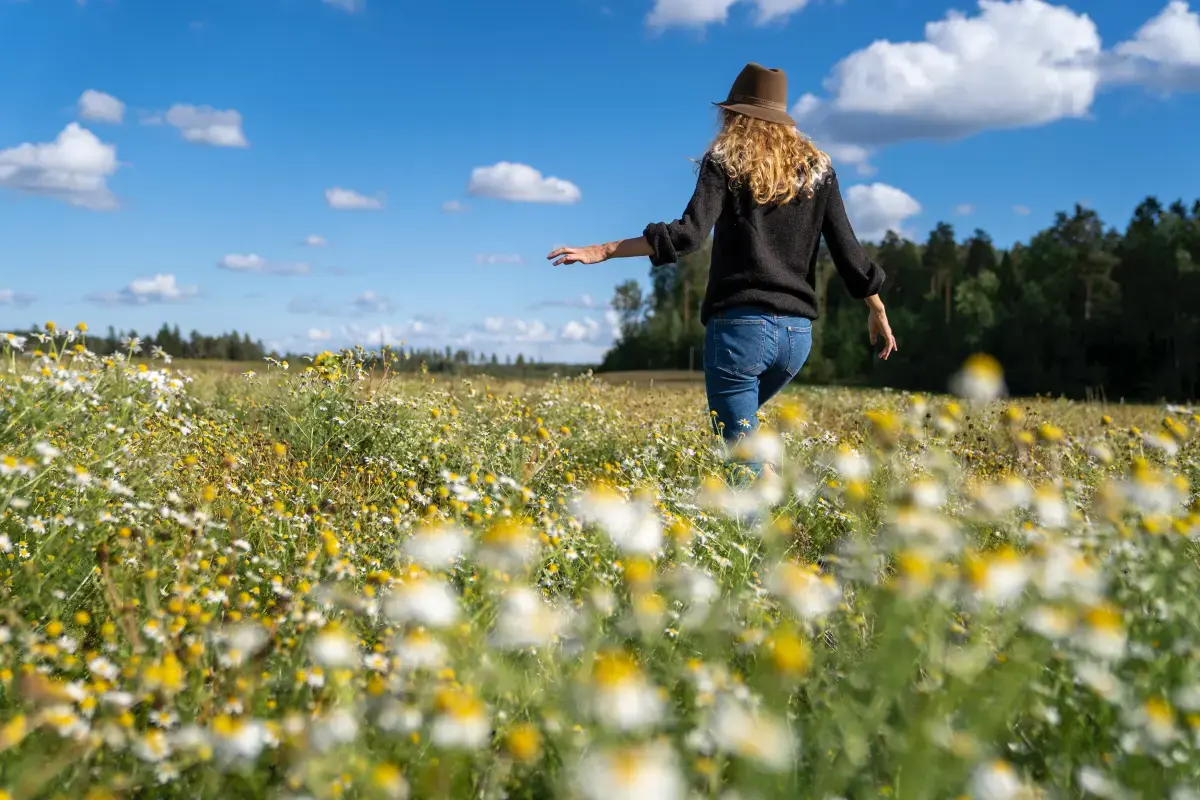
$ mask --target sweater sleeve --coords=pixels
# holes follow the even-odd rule
[[[726,179],[724,170],[707,154],[701,163],[695,191],[681,218],[668,223],[652,223],[645,228],[643,235],[652,248],[651,263],[655,266],[676,262],[678,258],[699,249],[710,234],[721,212],[726,192]]]
[[[883,270],[869,258],[859,242],[847,217],[836,174],[831,172],[822,228],[822,233],[831,257],[849,292],[855,299],[863,299],[878,294],[885,278]]]

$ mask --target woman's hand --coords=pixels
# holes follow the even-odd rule
[[[897,345],[884,309],[881,304],[877,307],[872,307],[869,313],[868,324],[868,329],[871,345],[875,345],[882,338],[883,346],[879,354],[880,358],[885,360],[894,352],[898,350]]]
[[[565,264],[594,264],[602,262],[611,257],[613,249],[608,245],[592,245],[584,247],[561,247],[554,250],[547,256],[547,260],[552,260],[554,266]]]

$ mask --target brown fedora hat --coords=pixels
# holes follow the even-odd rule
[[[725,101],[713,104],[729,111],[768,121],[795,127],[796,123],[787,113],[787,101],[788,97],[786,73],[779,69],[770,69],[755,63],[751,63],[746,65],[735,80]]]

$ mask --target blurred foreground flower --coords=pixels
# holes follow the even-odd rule
[[[674,749],[664,741],[646,745],[638,745],[593,751],[584,757],[576,772],[575,785],[582,797],[593,800],[681,800],[685,795],[685,782],[680,772]]]
[[[618,549],[631,554],[653,554],[661,548],[663,540],[662,524],[653,506],[643,500],[629,501],[611,487],[601,485],[588,489],[575,503],[576,511],[584,521],[599,526]]]
[[[711,719],[709,732],[714,742],[722,751],[742,757],[771,772],[783,772],[791,766],[793,759],[793,738],[786,725],[767,715],[747,708],[742,702],[724,696],[719,702]]]
[[[423,528],[415,533],[404,543],[404,553],[416,563],[429,570],[443,570],[449,568],[466,552],[469,541],[466,533],[456,526],[435,526]]]
[[[430,735],[435,746],[450,749],[476,749],[485,745],[490,738],[491,728],[485,705],[472,693],[462,689],[450,688],[439,692],[434,701],[439,713],[434,719]]]
[[[962,398],[978,402],[991,402],[1003,396],[1006,392],[1002,369],[997,359],[985,354],[975,354],[968,358],[958,373],[951,379],[950,388],[953,393]]]
[[[495,624],[489,641],[497,647],[506,648],[519,648],[543,646],[549,643],[564,632],[568,621],[566,614],[550,606],[536,590],[522,587],[506,591],[502,597]]]
[[[383,603],[384,614],[397,623],[413,623],[434,628],[445,628],[457,621],[459,612],[457,595],[446,582],[436,578],[418,577],[395,586]]]
[[[591,701],[592,713],[602,724],[618,730],[635,730],[647,728],[658,723],[663,714],[663,701],[657,689],[647,681],[640,667],[624,652],[610,651],[598,655],[591,672]]]
[[[823,574],[815,565],[784,561],[772,572],[769,588],[772,592],[786,600],[798,616],[803,620],[811,622],[819,621],[834,610],[842,598],[841,588],[832,576]]]

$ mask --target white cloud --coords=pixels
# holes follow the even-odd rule
[[[124,120],[125,104],[117,98],[105,93],[90,89],[83,92],[78,101],[78,112],[81,118],[88,120],[118,124]]]
[[[390,312],[392,308],[390,300],[386,296],[380,295],[372,290],[368,290],[353,299],[352,304],[355,310],[360,313],[367,314],[381,314]]]
[[[1133,39],[1117,46],[1116,51],[1118,55],[1143,59],[1159,63],[1192,66],[1200,65],[1200,15],[1190,10],[1189,3],[1182,0],[1171,0],[1160,14],[1148,21],[1138,30]]]
[[[903,233],[902,222],[922,211],[921,205],[912,197],[900,189],[880,183],[851,186],[846,193],[847,213],[858,237],[865,241],[878,241],[890,230]]]
[[[321,247],[326,245],[327,241],[320,235],[313,234],[306,237],[304,241],[304,245],[311,247]]]
[[[197,144],[204,144],[216,147],[227,147],[242,148],[250,146],[242,130],[243,118],[237,110],[218,110],[208,106],[196,106],[185,104],[175,104],[167,112],[165,116],[166,123],[178,129],[186,141]],[[146,121],[152,124],[158,122],[157,118],[151,118]]]
[[[472,329],[452,339],[450,343],[460,346],[498,347],[503,350],[512,345],[547,345],[555,343],[569,346],[584,345],[609,345],[615,337],[619,325],[616,315],[606,311],[605,325],[592,318],[571,319],[555,330],[539,319],[527,319],[498,316],[487,317]]]
[[[979,0],[976,16],[950,11],[942,20],[927,23],[922,41],[894,42],[881,39],[839,61],[823,84],[828,98],[805,95],[792,108],[797,121],[831,152],[844,147],[843,161],[863,162],[873,147],[902,140],[963,138],[987,129],[1007,129],[1038,126],[1062,119],[1087,116],[1100,83],[1101,39],[1090,16],[1039,0]]]
[[[465,204],[457,200],[450,200],[442,203],[442,210],[447,213],[461,213],[468,210]]]
[[[514,265],[524,263],[522,258],[519,254],[513,253],[491,253],[487,254],[477,254],[475,258],[477,264],[484,265],[490,265],[505,264]]]
[[[427,339],[434,333],[426,322],[414,319],[397,325],[385,324],[374,326],[362,326],[355,324],[344,326],[338,334],[349,345],[362,345],[368,348],[377,348],[385,345],[393,347],[409,344],[414,340]]]
[[[738,0],[656,0],[647,20],[647,24],[652,27],[661,28],[676,26],[684,27],[691,26],[699,27],[714,23],[721,23],[727,20],[729,10]]]
[[[786,17],[801,10],[808,5],[809,0],[756,0],[757,12],[757,21],[762,24]]]
[[[962,203],[955,206],[955,213],[961,216],[968,216],[974,213],[975,209],[973,205],[966,203]]]
[[[605,322],[609,325],[611,335],[614,340],[620,337],[621,329],[621,316],[615,309],[610,309],[605,312]]]
[[[1014,213],[1019,216],[1027,216],[1031,213],[1031,209],[1029,207],[1022,205],[1014,205],[1013,208]]]
[[[582,322],[574,320],[568,321],[560,331],[559,338],[569,342],[594,342],[600,337],[601,327],[595,319],[585,318]]]
[[[647,18],[647,25],[653,28],[684,27],[703,27],[709,24],[725,22],[728,18],[729,10],[741,0],[655,0],[654,5]],[[763,24],[786,17],[804,8],[810,0],[749,0],[756,8],[755,19],[758,24]]]
[[[198,295],[198,289],[194,286],[180,286],[173,274],[157,274],[152,277],[135,279],[127,286],[115,292],[99,292],[89,295],[88,299],[101,304],[140,305],[184,302]]]
[[[117,171],[116,146],[104,143],[91,132],[72,122],[50,143],[26,143],[0,151],[0,186],[30,194],[49,196],[83,208],[102,210],[115,208],[118,202],[107,186],[107,179]]]
[[[365,0],[321,0],[324,4],[351,14],[357,13],[361,11],[365,8]]]
[[[515,330],[514,342],[539,342],[552,340],[553,336],[545,324],[540,320],[533,320],[529,321],[517,319],[512,322]]]
[[[607,304],[603,304],[596,301],[592,295],[585,293],[578,296],[560,300],[557,299],[540,301],[530,306],[531,309],[557,308],[592,309],[608,308]]]
[[[7,306],[14,306],[20,308],[24,308],[33,303],[37,299],[34,295],[9,289],[0,289],[0,305]]]
[[[506,162],[500,162],[491,166],[474,168],[468,186],[469,194],[516,202],[571,204],[578,202],[581,197],[580,189],[571,182],[555,177],[545,177],[537,170],[525,164]]]
[[[392,313],[393,305],[389,298],[372,290],[368,290],[352,298],[332,298],[320,295],[294,297],[287,306],[288,311],[296,314],[332,317],[358,317]]]
[[[385,201],[382,196],[374,197],[369,197],[352,190],[336,187],[325,190],[325,199],[330,208],[342,210],[378,210],[384,207]]]
[[[835,160],[858,165],[861,172],[872,172],[868,159],[875,148],[895,142],[920,139],[961,139],[983,131],[1035,127],[1062,120],[1089,117],[1096,94],[1111,85],[1130,84],[1165,90],[1200,90],[1200,16],[1186,0],[1170,0],[1129,39],[1106,51],[1094,22],[1087,14],[1041,0],[980,0],[973,16],[952,10],[943,19],[926,24],[923,40],[902,42],[879,40],[841,60],[823,82],[825,97],[805,93],[792,107],[792,116]]]
[[[268,347],[279,352],[297,351],[310,353],[325,349],[336,349],[347,347],[362,346],[369,349],[377,349],[383,345],[394,347],[409,345],[427,346],[433,343],[439,333],[426,318],[416,318],[396,324],[367,325],[356,323],[351,323],[335,327],[311,327],[306,330],[268,343]]]
[[[509,342],[514,343],[537,343],[554,341],[556,335],[540,319],[529,320],[494,316],[485,318],[482,324],[475,329],[474,334],[469,333],[459,338],[459,342],[465,345],[480,341],[493,344]]]
[[[1117,82],[1136,82],[1164,88],[1200,88],[1200,14],[1190,10],[1189,3],[1182,0],[1171,0],[1158,15],[1148,21],[1137,31],[1132,39],[1116,46],[1111,79]]]
[[[306,263],[281,263],[271,262],[255,254],[230,254],[223,257],[218,263],[219,268],[236,272],[240,272],[286,276],[306,275],[310,273],[310,266]]]
[[[442,319],[417,316],[404,322],[373,325],[355,322],[333,327],[315,327],[270,344],[277,351],[298,350],[309,353],[319,349],[358,345],[373,349],[382,345],[466,349],[475,354],[488,353],[512,357],[520,353],[545,361],[574,361],[595,362],[611,344],[618,332],[617,314],[607,311],[605,320],[583,319],[572,320],[559,327],[551,327],[541,320],[503,317],[489,317],[477,323],[450,323]]]

